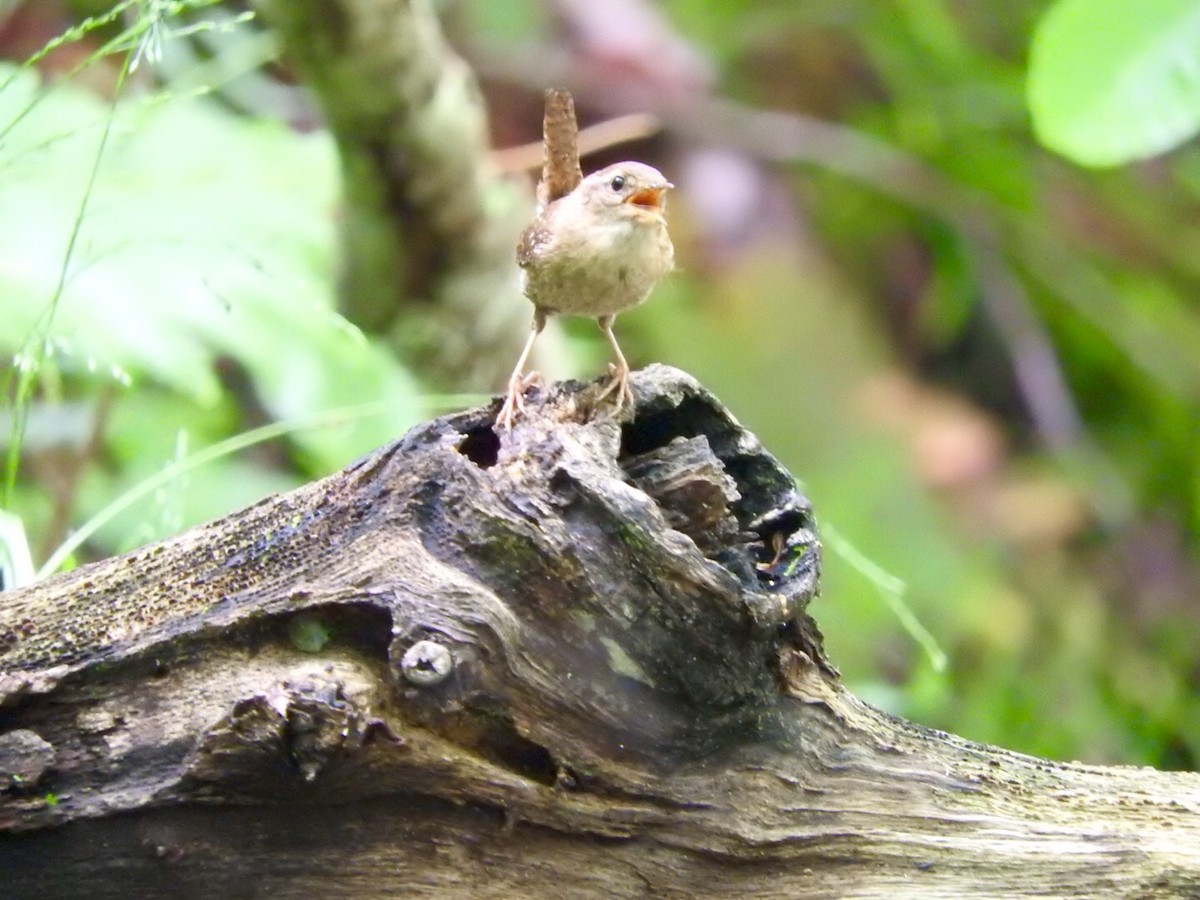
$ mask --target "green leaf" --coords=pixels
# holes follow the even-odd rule
[[[26,585],[33,581],[33,569],[31,557],[23,522],[19,517],[0,509],[0,590],[6,590]]]
[[[295,135],[280,124],[242,121],[202,99],[170,97],[123,103],[84,218],[52,334],[90,367],[114,367],[168,386],[207,406],[216,402],[221,390],[212,362],[225,353],[251,368],[279,355],[280,347],[299,339],[295,322],[321,317],[330,333],[346,335],[331,307],[333,219],[337,188],[333,150],[327,134]],[[0,256],[0,343],[15,348],[32,332],[57,284],[65,247],[109,106],[86,92],[65,84],[46,90],[26,75],[0,93],[0,124],[15,120],[22,109],[33,106],[0,146],[0,219],[8,236]],[[270,330],[247,334],[247,320],[275,321]]]
[[[332,630],[317,615],[302,614],[293,618],[289,624],[289,637],[293,646],[300,651],[308,653],[319,653],[329,642],[333,636]]]
[[[50,335],[52,364],[65,373],[110,372],[118,380],[152,381],[190,399],[198,408],[215,408],[223,392],[215,363],[232,358],[248,376],[260,403],[277,418],[290,418],[371,398],[388,400],[396,415],[357,419],[343,428],[306,433],[295,438],[313,472],[325,472],[386,441],[424,414],[416,381],[381,343],[365,336],[333,309],[334,255],[338,185],[334,146],[327,133],[298,134],[277,122],[238,118],[198,95],[123,99],[87,210]],[[0,148],[0,222],[7,237],[0,251],[0,352],[17,350],[37,330],[64,263],[64,248],[110,107],[86,91],[65,84],[46,88],[31,71],[16,75],[0,93]]]
[[[1045,146],[1083,165],[1098,167],[1114,166],[1168,151],[1193,135],[1200,126],[1200,0],[1060,0],[1042,18],[1033,37],[1027,85],[1027,98],[1037,136]]]

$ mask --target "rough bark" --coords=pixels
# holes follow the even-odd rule
[[[656,366],[634,376],[635,414],[619,424],[592,410],[595,386],[571,384],[549,390],[509,434],[492,432],[496,405],[436,420],[327,479],[161,543],[0,598],[0,861],[5,897],[239,896],[373,896],[1184,897],[1200,895],[1200,775],[1055,763],[976,744],[894,719],[859,702],[841,686],[807,610],[816,593],[819,554],[810,508],[790,476],[694,379]]]

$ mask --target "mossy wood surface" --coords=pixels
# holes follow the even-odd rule
[[[1200,897],[1200,775],[1053,763],[967,742],[888,717],[847,694],[821,648],[815,600],[820,554],[810,508],[789,474],[690,376],[655,366],[634,376],[635,414],[619,424],[592,410],[596,385],[563,384],[541,394],[511,433],[492,432],[496,405],[435,420],[329,478],[163,542],[0,597],[0,889],[5,898],[172,896],[341,896]]]

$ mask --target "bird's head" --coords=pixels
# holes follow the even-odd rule
[[[614,210],[618,215],[627,216],[635,220],[665,222],[665,210],[666,192],[674,186],[656,169],[646,164],[631,161],[613,164],[584,178],[577,189],[582,192],[584,203],[597,209],[606,208]]]

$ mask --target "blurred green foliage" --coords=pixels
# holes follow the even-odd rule
[[[368,338],[333,310],[334,224],[338,186],[333,146],[325,133],[300,135],[279,122],[235,116],[201,94],[127,93],[116,108],[87,89],[67,83],[49,86],[33,71],[8,68],[0,96],[0,214],[8,223],[0,264],[0,344],[18,363],[5,376],[10,404],[1,419],[7,438],[20,437],[27,467],[56,467],[62,454],[81,456],[82,470],[60,476],[72,479],[73,522],[83,521],[172,461],[264,420],[293,420],[372,399],[386,412],[292,432],[282,453],[294,463],[290,469],[260,449],[260,460],[222,458],[182,476],[99,532],[95,546],[111,553],[165,536],[331,470],[384,442],[426,414],[427,404],[409,373],[381,344]],[[59,500],[45,482],[33,476],[19,481],[9,503],[33,534],[43,538]],[[20,402],[16,392],[22,372],[36,371],[37,395]],[[102,431],[101,448],[87,448],[93,429]]]
[[[1048,146],[1081,164],[1099,166],[1117,165],[1170,150],[1200,129],[1200,4],[1194,0],[1145,0],[1118,2],[1111,0],[1059,0],[1044,16],[1034,36],[1030,58],[1029,103],[1037,135]]]
[[[1055,757],[1195,768],[1200,750],[1200,628],[1197,541],[1200,535],[1200,303],[1195,145],[1149,163],[1102,174],[1079,170],[1039,148],[1026,108],[1026,58],[1046,3],[702,3],[672,0],[671,21],[716,61],[723,93],[748,105],[819,117],[883,143],[933,176],[917,186],[900,171],[866,182],[841,175],[837,159],[798,159],[789,186],[807,231],[757,242],[737,266],[688,274],[688,253],[680,280],[622,322],[642,336],[641,357],[666,360],[696,372],[803,478],[819,516],[872,562],[907,585],[906,600],[951,658],[940,675],[899,626],[878,588],[855,563],[828,547],[823,597],[814,608],[835,659],[856,691],[898,713],[972,737]],[[1164,68],[1184,71],[1177,40],[1143,54],[1143,88],[1154,94]],[[1109,119],[1092,137],[1146,150],[1146,123]],[[1056,396],[1041,351],[1049,354],[1066,390]],[[1143,15],[1142,5],[1110,4],[1110,17]],[[1160,93],[1174,103],[1190,84],[1186,77]],[[1125,61],[1096,53],[1090,72]]]
[[[1091,64],[1120,63],[1133,32],[1082,45],[1088,4],[1040,2],[664,0],[665,21],[711,63],[717,93],[741,104],[835,124],[848,149],[865,136],[913,165],[856,177],[817,151],[787,167],[760,166],[772,223],[717,251],[706,243],[703,206],[683,178],[671,209],[681,271],[618,325],[631,360],[668,362],[697,374],[795,471],[836,538],[827,547],[823,595],[812,608],[850,685],[868,700],[926,724],[1047,756],[1195,768],[1200,757],[1200,219],[1200,151],[1188,144],[1168,156],[1102,173],[1081,169],[1039,146],[1026,104],[1028,89],[1041,136],[1083,161],[1110,161],[1162,147],[1108,95],[1098,68],[1070,65],[1071,56],[1104,45]],[[342,465],[428,414],[432,402],[404,366],[333,310],[336,159],[327,135],[295,133],[267,116],[239,115],[205,95],[129,89],[115,107],[86,89],[12,70],[0,96],[0,350],[37,367],[36,390],[13,404],[19,370],[9,367],[5,433],[26,414],[21,474],[7,507],[23,521],[39,563],[64,536],[63,515],[75,528],[127,490],[166,470],[171,478],[95,536],[90,554],[123,550]],[[563,40],[560,22],[543,3],[466,0],[443,7],[459,13],[468,39],[517,56],[533,41]],[[291,433],[281,442],[195,468],[171,463],[269,421],[305,423],[314,412],[375,399],[391,414]],[[1176,41],[1138,58],[1151,98],[1182,112],[1195,88]],[[950,663],[940,672],[893,611],[898,598],[933,636]],[[1187,4],[1156,2],[1139,31],[1176,24]],[[684,162],[694,146],[646,147]],[[1165,88],[1154,80],[1177,70],[1188,76]],[[1029,74],[1030,52],[1055,61]],[[1072,106],[1084,88],[1095,102]]]

